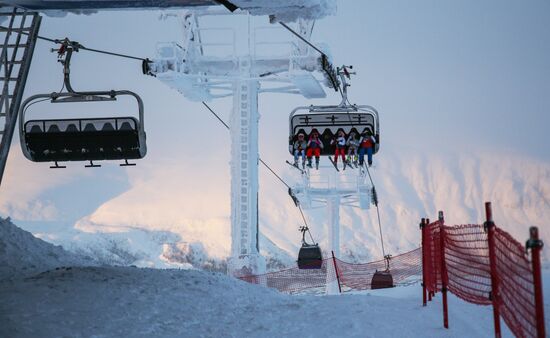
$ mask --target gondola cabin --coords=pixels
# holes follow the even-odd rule
[[[320,247],[316,244],[311,244],[303,243],[301,249],[300,247],[297,263],[299,269],[321,269],[323,261],[322,255]]]
[[[379,122],[378,113],[375,108],[368,106],[354,106],[320,106],[298,107],[291,114],[289,120],[289,149],[292,154],[292,146],[297,139],[299,133],[305,134],[305,140],[309,140],[313,133],[317,133],[322,142],[324,147],[321,151],[321,156],[330,156],[334,155],[334,147],[330,142],[335,139],[339,130],[343,130],[347,139],[352,131],[357,136],[357,140],[364,131],[370,132],[376,139],[374,154],[378,153],[380,141]]]

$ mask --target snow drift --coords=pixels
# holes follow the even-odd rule
[[[4,219],[0,218],[0,280],[29,275],[62,266],[89,265],[95,263],[89,258],[67,252],[62,247],[53,245],[35,237],[30,233],[19,228],[14,225],[9,218]]]

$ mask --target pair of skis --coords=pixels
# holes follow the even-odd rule
[[[351,167],[349,168],[355,169],[359,167],[360,166],[355,166],[351,163],[353,162],[345,161],[344,164],[345,165],[343,170],[345,170],[346,167]],[[329,159],[333,165],[335,167],[336,171],[340,172],[340,170],[337,165],[337,161],[336,163],[332,158],[333,157],[329,157]]]
[[[307,173],[306,172],[306,170],[299,167],[297,163],[296,164],[289,162],[291,161],[286,160],[286,163],[292,167],[298,170],[303,174]]]
[[[298,170],[303,174],[307,173],[306,172],[306,170],[301,168],[296,164],[292,163],[291,162],[287,160],[286,163],[292,167]],[[350,162],[346,162],[346,167],[349,167],[353,169],[357,169],[358,168],[364,171],[364,166],[355,164],[355,165]],[[330,157],[329,158],[329,159],[333,165],[336,170],[336,171],[340,172],[340,170],[338,167],[336,162]]]

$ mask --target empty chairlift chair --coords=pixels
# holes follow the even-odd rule
[[[95,161],[104,160],[121,160],[140,159],[144,157],[146,153],[145,131],[143,121],[143,104],[141,98],[135,93],[128,91],[111,91],[109,92],[94,92],[94,95],[104,95],[97,101],[108,101],[102,98],[108,95],[109,100],[115,100],[117,96],[127,95],[136,99],[139,111],[139,119],[132,117],[85,118],[69,119],[25,120],[25,112],[32,103],[44,98],[50,98],[52,103],[61,102],[89,102],[82,94],[74,93],[41,94],[30,97],[20,107],[20,136],[22,151],[26,158],[35,162]]]
[[[127,166],[129,159],[142,159],[146,154],[146,137],[144,127],[144,109],[142,99],[135,93],[127,90],[91,91],[75,91],[72,87],[70,80],[70,64],[73,53],[81,46],[77,42],[66,39],[61,42],[58,55],[63,66],[64,84],[67,92],[58,92],[34,95],[25,100],[19,109],[19,128],[21,145],[24,156],[34,162],[55,162],[55,167],[58,168],[57,162],[64,161],[90,161],[90,167],[96,166],[91,161],[104,160],[124,160]],[[134,117],[79,118],[70,119],[26,120],[25,115],[28,108],[35,103],[49,99],[51,103],[77,103],[85,106],[92,102],[105,102],[116,101],[119,96],[129,96],[136,100],[138,107],[138,120]]]

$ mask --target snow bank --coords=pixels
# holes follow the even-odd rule
[[[126,267],[67,268],[51,271],[13,283],[0,281],[0,337],[51,336],[92,337],[304,337],[490,337],[492,333],[492,308],[470,305],[451,296],[449,305],[451,330],[442,328],[440,296],[426,308],[421,307],[420,285],[375,292],[337,296],[287,296],[263,287],[244,283],[219,274],[192,270],[161,270]]]
[[[12,224],[9,218],[4,219],[0,218],[0,280],[8,279],[31,274],[36,273],[61,266],[70,266],[89,265],[93,263],[91,259],[87,258],[67,252],[60,246],[56,246],[39,239],[35,237],[30,233],[19,228]]]

